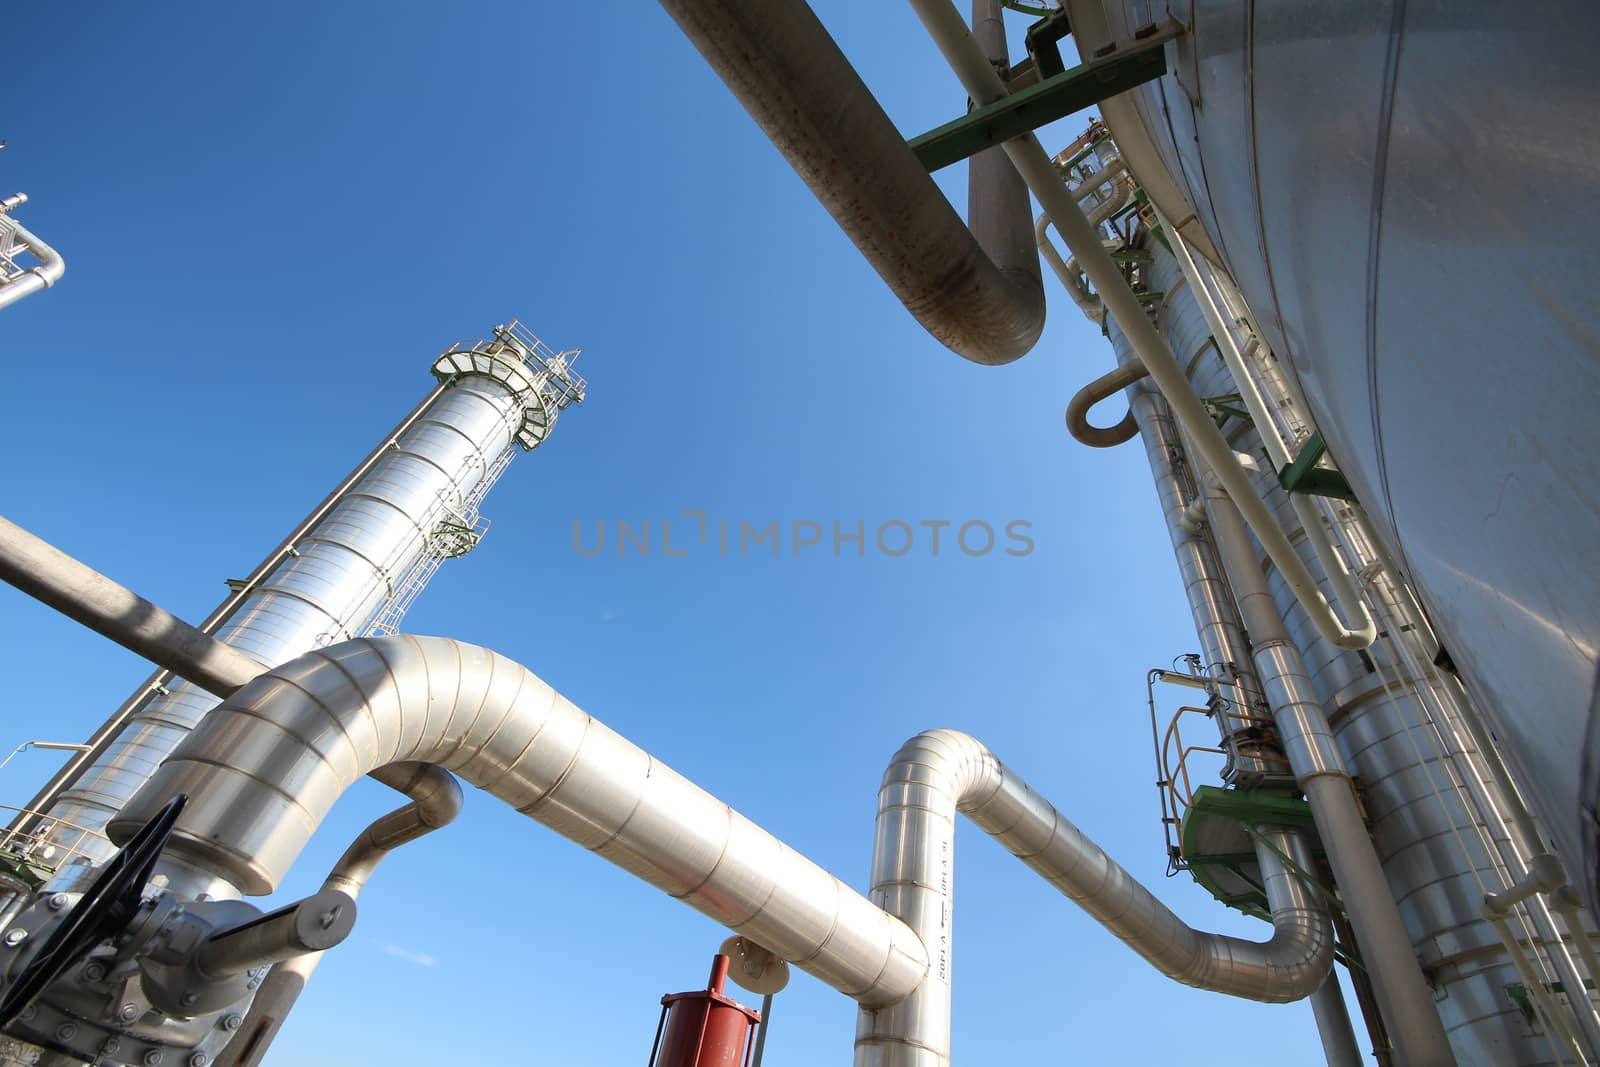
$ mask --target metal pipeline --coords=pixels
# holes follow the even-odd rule
[[[65,274],[64,258],[54,249],[7,215],[0,214],[0,238],[5,238],[8,230],[11,239],[24,246],[42,262],[21,275],[0,286],[0,309],[7,306],[34,292],[50,287]]]
[[[440,383],[316,506],[196,628],[203,634],[212,635],[233,617],[237,611],[256,591],[300,539],[321,522],[347,492],[368,473],[403,434],[425,414],[448,385]],[[32,811],[45,811],[53,805],[63,791],[74,785],[83,772],[102,756],[126,723],[173,680],[174,672],[162,668],[151,675],[89,738],[90,751],[74,758],[56,772],[25,806]],[[29,817],[19,816],[10,829],[24,829]],[[153,662],[164,663],[162,658],[151,656]]]
[[[259,677],[207,715],[108,827],[113,839],[124,839],[174,792],[191,796],[162,860],[180,868],[202,868],[249,894],[271,893],[339,795],[362,774],[399,761],[436,763],[871,1007],[889,1005],[911,994],[928,972],[928,954],[913,930],[703,790],[571,704],[520,666],[483,648],[440,638],[398,636],[354,640],[301,656]]]
[[[1219,350],[1276,470],[1281,471],[1294,461],[1249,370],[1232,332],[1181,235],[1163,219],[1174,255],[1218,345]],[[1290,504],[1335,594],[1344,615],[1354,620],[1349,643],[1332,642],[1339,648],[1364,648],[1376,639],[1377,627],[1344,561],[1333,546],[1315,505],[1301,493],[1288,493]]]
[[[211,692],[230,691],[259,673],[264,668],[253,659],[222,643],[0,516],[0,579],[108,638],[150,660],[169,666],[174,672]]]
[[[463,806],[462,790],[451,774],[437,767],[419,763],[396,763],[376,772],[386,783],[412,797],[412,802],[375,820],[350,845],[324,880],[322,890],[337,890],[356,900],[379,864],[393,850],[454,821]],[[273,967],[252,1002],[237,1035],[215,1060],[213,1067],[258,1067],[325,953],[303,954]]]
[[[855,1067],[941,1067],[949,1063],[953,844],[957,811],[964,814],[1165,975],[1184,984],[1259,1001],[1284,1003],[1316,992],[1330,973],[1334,947],[1331,926],[1319,901],[1269,846],[1256,850],[1275,926],[1271,939],[1261,943],[1193,930],[973,737],[952,730],[932,730],[908,740],[890,763],[880,789],[872,872],[872,898],[892,914],[903,917],[920,936],[934,963],[926,980],[905,1000],[891,1007],[864,1006],[858,1020]],[[1303,867],[1311,867],[1311,856],[1298,834],[1261,827],[1263,838]]]
[[[1031,349],[1043,328],[1046,307],[1035,254],[1030,249],[1021,261],[1008,258],[1009,240],[994,242],[999,233],[969,231],[818,19],[802,0],[661,0],[665,9],[913,316],[939,341],[973,362],[1003,365]],[[973,196],[986,176],[1004,179],[1000,168],[982,164],[972,167]],[[974,220],[975,227],[994,221],[1007,233],[1010,225],[987,213]],[[980,59],[991,76],[998,77],[980,50]],[[1015,206],[1026,213],[1028,199],[1023,195]]]
[[[1356,630],[1345,626],[1320,592],[1316,581],[1251,485],[1248,473],[1242,468],[1161,335],[1146,316],[1138,300],[1061,178],[1058,169],[1031,132],[1004,142],[1005,151],[1069,247],[1103,303],[1128,338],[1200,454],[1211,464],[1272,560],[1317,627],[1329,641],[1342,648],[1364,648],[1376,638],[1375,625]],[[978,49],[961,17],[948,0],[911,0],[912,6],[940,50],[974,100],[984,105],[1003,98],[1009,91]]]
[[[1453,1064],[1455,1059],[1356,800],[1352,782],[1302,658],[1275,605],[1238,509],[1226,494],[1208,484],[1205,500],[1212,534],[1252,644],[1254,664],[1296,779],[1309,801],[1323,847],[1342,897],[1400,1064],[1418,1067]]]
[[[1069,403],[1065,415],[1066,425],[1073,438],[1086,445],[1099,448],[1113,447],[1129,440],[1138,434],[1139,426],[1131,406],[1122,419],[1112,427],[1096,427],[1088,421],[1089,410],[1095,405],[1148,376],[1148,370],[1141,364],[1129,362],[1094,380],[1076,393]]]

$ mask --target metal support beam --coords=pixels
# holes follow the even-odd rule
[[[1320,432],[1316,432],[1306,440],[1295,458],[1279,472],[1279,483],[1286,492],[1324,496],[1355,502],[1357,498],[1342,474],[1335,470],[1318,467],[1317,463],[1326,452],[1326,445]]]
[[[1137,31],[1132,42],[1114,43],[1090,62],[1062,72],[984,106],[907,142],[920,162],[930,173],[1164,75],[1168,70],[1164,46],[1183,32],[1179,25],[1170,21],[1160,25],[1151,24]]]

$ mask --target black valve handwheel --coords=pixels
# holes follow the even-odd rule
[[[18,977],[0,997],[0,1030],[8,1030],[32,1001],[102,941],[127,926],[138,912],[144,888],[188,798],[178,793],[142,827],[101,868],[74,908],[55,928]]]

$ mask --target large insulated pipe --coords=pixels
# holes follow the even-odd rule
[[[1033,346],[1043,328],[1046,307],[1037,267],[1027,270],[1000,249],[988,247],[967,228],[804,0],[661,0],[666,10],[912,315],[939,341],[974,363],[1003,364],[1019,358]],[[973,181],[1001,173],[985,164],[974,168]]]
[[[1375,624],[1347,628],[1322,595],[1315,580],[1259,496],[1179,364],[1100,241],[1099,233],[1084,215],[1050,158],[1031,132],[1004,142],[1005,150],[1067,244],[1105,306],[1130,341],[1199,453],[1210,463],[1313,622],[1329,641],[1341,648],[1365,648],[1376,638]],[[1009,92],[971,37],[964,20],[948,0],[910,0],[926,29],[974,100],[983,105],[1002,99]]]
[[[1275,932],[1265,943],[1197,931],[1186,924],[972,736],[950,730],[932,730],[910,739],[892,759],[880,788],[872,874],[872,899],[916,930],[934,962],[928,977],[909,998],[891,1007],[864,1007],[858,1019],[855,1067],[943,1067],[949,1063],[953,863],[956,813],[964,814],[1166,976],[1188,985],[1265,1002],[1287,1002],[1308,996],[1324,984],[1334,959],[1331,925],[1319,901],[1270,847],[1257,850]],[[1265,840],[1306,868],[1312,857],[1298,834],[1261,827]]]
[[[21,244],[42,262],[0,286],[0,309],[7,306],[34,292],[50,287],[65,274],[64,258],[53,248],[5,214],[0,213],[0,241],[8,238]]]
[[[577,708],[523,668],[485,649],[441,638],[399,636],[353,640],[302,656],[257,678],[206,716],[108,827],[114,840],[125,839],[175,792],[191,796],[165,855],[181,871],[200,867],[248,894],[271,893],[340,794],[361,775],[401,760],[436,763],[862,1002],[877,1007],[900,1001],[922,983],[930,962],[921,941],[909,927],[711,795]]]
[[[1380,866],[1374,845],[1355,798],[1354,786],[1303,661],[1274,602],[1240,514],[1227,494],[1209,486],[1205,498],[1210,527],[1252,645],[1255,666],[1297,781],[1309,801],[1323,847],[1337,883],[1399,1063],[1421,1067],[1453,1064],[1455,1059],[1395,901]]]

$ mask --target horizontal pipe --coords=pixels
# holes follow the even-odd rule
[[[872,899],[913,926],[937,963],[927,979],[907,1000],[888,1008],[862,1010],[857,1026],[856,1067],[942,1067],[949,1058],[953,858],[956,813],[964,814],[1166,976],[1188,985],[1265,1002],[1289,1002],[1316,992],[1330,972],[1333,956],[1333,930],[1320,902],[1271,848],[1257,853],[1272,912],[1273,934],[1265,943],[1193,930],[973,737],[953,730],[932,730],[908,740],[890,763],[880,788],[872,876]],[[1311,857],[1299,835],[1264,827],[1263,838],[1309,869]]]
[[[23,275],[0,286],[0,308],[5,307],[34,292],[50,287],[64,275],[65,265],[63,257],[54,249],[12,219],[6,219],[5,225],[19,242],[42,261],[37,265],[28,269]]]
[[[261,672],[261,664],[216,640],[4,518],[0,516],[0,579],[108,638],[146,658],[170,667],[174,672],[211,692],[230,691]]]
[[[353,928],[356,912],[354,900],[339,890],[323,889],[309,897],[264,915],[242,926],[215,934],[199,946],[195,958],[198,971],[209,978],[224,978],[308,953],[321,953],[341,943]]]
[[[962,221],[829,34],[803,0],[661,0],[665,9],[912,315],[939,341],[969,360],[984,364],[1006,364],[1025,354],[1037,341],[1046,318],[1043,289],[1037,273],[1001,269]]]
[[[255,679],[206,716],[108,827],[113,840],[124,840],[175,792],[191,797],[164,856],[176,864],[209,870],[247,894],[271,893],[338,797],[363,774],[400,760],[435,763],[862,1002],[878,1007],[902,1000],[923,981],[929,966],[923,943],[909,927],[711,795],[577,708],[523,668],[489,650],[442,638],[399,636],[353,640],[304,655]]]

